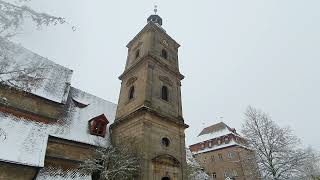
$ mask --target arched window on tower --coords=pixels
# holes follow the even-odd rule
[[[135,58],[137,59],[140,55],[140,50],[138,49],[135,54]]]
[[[168,88],[167,86],[162,86],[161,93],[161,98],[166,101],[168,101],[169,97],[169,93]]]
[[[129,90],[129,97],[128,95],[129,100],[133,99],[134,97],[134,90],[135,92],[134,86],[131,86]]]
[[[164,49],[162,49],[161,56],[166,59],[168,58],[168,54],[166,50]]]

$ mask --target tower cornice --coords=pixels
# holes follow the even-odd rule
[[[183,80],[184,78],[184,76],[180,73],[178,69],[174,69],[167,65],[166,63],[162,62],[161,58],[158,57],[150,53],[149,52],[146,56],[142,57],[134,64],[123,72],[119,77],[120,80],[124,79],[122,78],[124,77],[138,66],[144,62],[145,61],[154,61],[152,62],[156,63],[169,72],[173,74],[179,78],[179,80]]]
[[[155,23],[151,21],[147,23],[147,24],[126,46],[128,48],[130,48],[135,41],[145,32],[149,31],[150,30],[158,31],[159,33],[163,35],[167,38],[174,42],[175,46],[175,48],[179,48],[180,47],[180,43],[179,45],[171,36],[169,36],[163,28]]]
[[[142,113],[149,113],[159,117],[165,121],[181,126],[185,128],[185,129],[189,127],[189,125],[185,124],[184,121],[183,117],[174,117],[165,115],[147,106],[141,106],[134,111],[129,114],[126,115],[118,118],[116,119],[115,120],[113,124],[112,123],[110,128],[113,128],[119,124],[126,122],[127,119],[130,119],[136,116],[139,116],[141,112]],[[178,118],[178,122],[177,120]]]

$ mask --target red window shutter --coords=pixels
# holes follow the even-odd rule
[[[105,137],[107,129],[106,129],[108,122],[108,121],[105,117],[105,116],[101,117],[98,117],[94,118],[90,121],[89,122],[89,126],[90,134],[94,135],[99,136]]]
[[[94,134],[95,122],[93,119],[90,123],[90,134]]]

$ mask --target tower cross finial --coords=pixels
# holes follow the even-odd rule
[[[157,10],[158,12],[157,7],[159,6],[155,5],[154,6],[154,13],[157,14]]]

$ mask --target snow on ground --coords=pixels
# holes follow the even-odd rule
[[[80,171],[74,170],[64,171],[57,169],[44,168],[40,170],[38,175],[36,179],[37,180],[75,180],[73,179],[82,180],[91,180],[91,176],[82,174]]]

